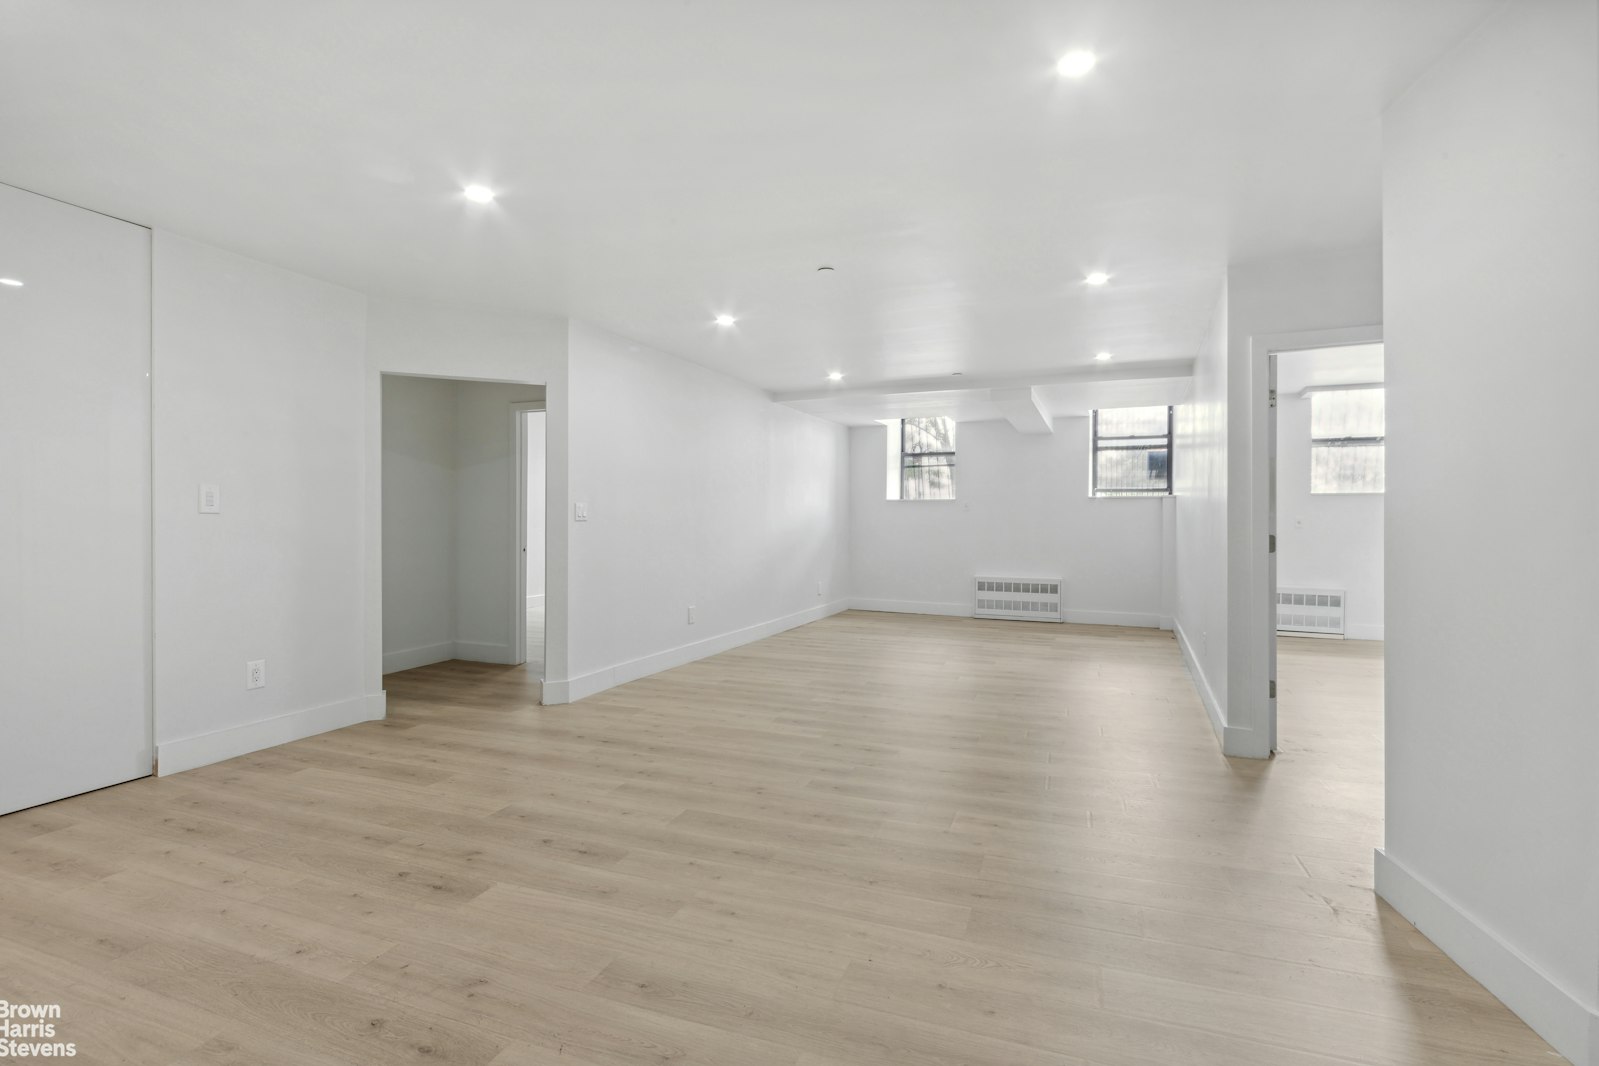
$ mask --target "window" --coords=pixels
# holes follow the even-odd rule
[[[1092,495],[1100,497],[1170,495],[1172,491],[1172,438],[1173,410],[1170,406],[1094,410],[1092,420]]]
[[[1322,389],[1311,394],[1311,490],[1312,494],[1383,493],[1385,488],[1385,389],[1381,387]]]
[[[912,500],[955,500],[955,420],[949,417],[933,416],[888,421],[889,499]]]

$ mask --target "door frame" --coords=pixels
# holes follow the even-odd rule
[[[511,404],[510,409],[513,460],[511,464],[513,513],[511,549],[514,586],[511,626],[513,640],[512,657],[514,664],[525,664],[527,643],[526,610],[528,561],[526,554],[527,537],[528,475],[527,451],[528,443],[528,415],[535,412],[547,414],[547,397],[545,401],[524,401]],[[545,569],[547,582],[549,536],[547,422],[546,443],[545,558],[539,562]],[[548,625],[546,620],[546,650],[540,672],[547,672],[548,657],[547,653]]]
[[[1259,730],[1265,749],[1248,754],[1268,758],[1278,747],[1276,684],[1277,637],[1276,626],[1276,563],[1273,538],[1276,532],[1276,477],[1277,447],[1275,393],[1278,354],[1283,353],[1384,343],[1383,326],[1378,323],[1333,329],[1262,334],[1250,336],[1250,484],[1251,512],[1244,533],[1248,564],[1245,576],[1249,607],[1244,616],[1246,635],[1245,706],[1249,709],[1252,728]]]

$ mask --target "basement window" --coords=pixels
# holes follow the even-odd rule
[[[887,420],[888,470],[887,498],[891,500],[955,500],[955,420],[945,415]]]
[[[1311,493],[1318,494],[1384,493],[1385,489],[1385,389],[1380,386],[1320,389],[1311,393]]]
[[[1172,456],[1173,408],[1169,406],[1142,407],[1095,410],[1092,416],[1092,453],[1091,494],[1096,497],[1146,496],[1170,495],[1172,491]]]

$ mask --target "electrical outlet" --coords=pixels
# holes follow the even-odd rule
[[[247,662],[246,689],[257,689],[265,687],[266,681],[266,660],[255,660]]]
[[[693,606],[687,606],[687,624],[695,624],[696,620],[696,608]]]

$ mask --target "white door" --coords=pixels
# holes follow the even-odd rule
[[[150,232],[145,228],[0,185],[0,277],[22,284],[0,284],[0,814],[150,774],[153,754],[150,657]]]

